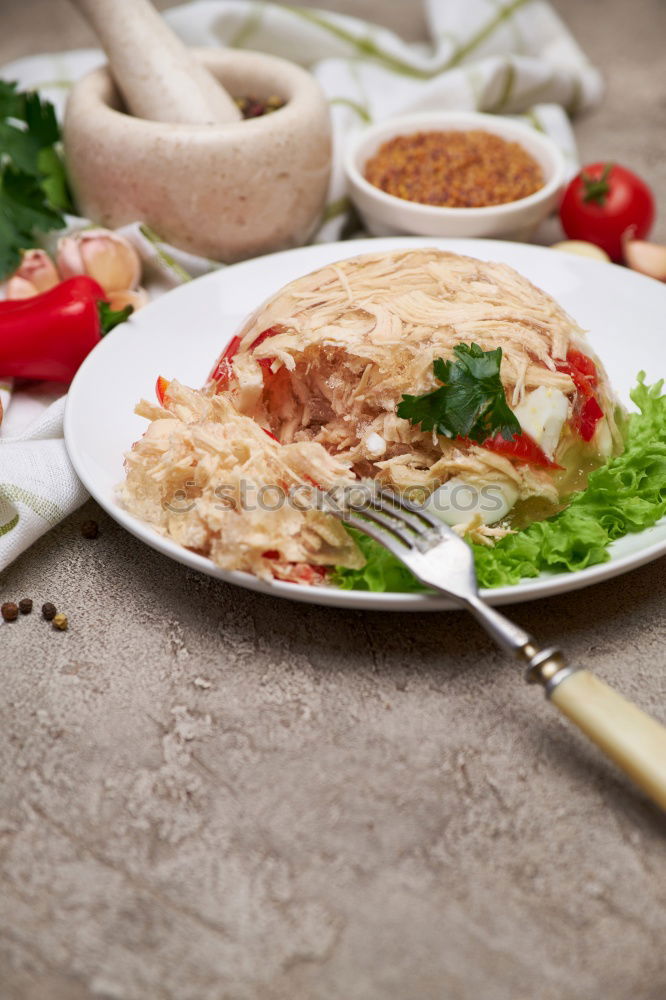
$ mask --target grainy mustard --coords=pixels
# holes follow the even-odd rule
[[[430,205],[454,207],[482,207],[516,201],[533,193],[544,185],[543,173],[538,163],[519,143],[507,141],[496,135],[480,130],[465,131],[430,131],[398,136],[384,143],[366,165],[365,176],[368,181],[385,192],[403,199]]]

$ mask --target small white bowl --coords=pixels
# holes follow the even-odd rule
[[[566,179],[565,162],[560,149],[549,137],[524,124],[505,117],[474,112],[438,111],[411,114],[388,120],[365,129],[346,152],[345,165],[349,193],[369,232],[376,236],[403,234],[444,237],[501,237],[523,240],[528,239],[538,225],[556,206]],[[482,130],[519,143],[541,166],[545,179],[544,186],[531,195],[513,202],[479,208],[457,208],[427,205],[399,198],[383,191],[366,180],[364,174],[366,164],[383,143],[397,136],[427,131],[461,131]]]

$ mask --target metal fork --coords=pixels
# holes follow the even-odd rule
[[[529,634],[484,602],[479,596],[472,550],[462,538],[428,511],[390,492],[377,490],[371,493],[364,491],[355,503],[353,493],[345,493],[342,503],[328,495],[323,498],[322,508],[346,524],[367,534],[381,544],[404,564],[421,583],[451,598],[461,607],[469,611],[501,648],[525,665],[527,682],[541,684],[548,699],[584,733],[662,808],[666,810],[666,729],[587,670],[568,665],[561,651],[554,647],[540,648]]]

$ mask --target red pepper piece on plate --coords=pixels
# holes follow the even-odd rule
[[[261,343],[280,332],[279,329],[275,327],[271,327],[259,334],[248,348],[249,351],[254,351]]]
[[[320,584],[325,580],[327,573],[326,567],[302,563],[285,563],[272,567],[273,574],[276,579],[281,581],[311,586]]]
[[[598,421],[603,418],[604,414],[595,396],[592,396],[586,400],[581,409],[574,417],[574,424],[583,440],[589,442],[594,436]]]
[[[537,443],[527,433],[516,434],[511,440],[507,440],[499,433],[484,441],[483,447],[514,460],[531,464],[544,468],[559,469],[563,468],[549,458]]]
[[[254,351],[261,343],[280,332],[277,328],[271,327],[260,334],[252,343],[248,349],[250,351]],[[273,362],[274,358],[261,358],[257,360],[264,373],[264,379],[271,374],[270,369]]]
[[[596,366],[592,359],[576,349],[569,349],[566,361],[557,363],[557,370],[569,375],[579,391],[587,398],[592,397],[598,380]]]
[[[160,405],[164,405],[164,401],[166,393],[171,382],[162,376],[158,376],[155,386],[155,390],[156,396]]]
[[[306,585],[314,585],[323,582],[328,572],[326,567],[318,565],[280,561],[280,554],[278,550],[267,550],[262,553],[263,557],[275,564],[271,567],[275,579]]]
[[[570,348],[567,354],[567,362],[574,368],[589,378],[595,384],[597,380],[597,371],[595,363],[591,358],[575,348]]]
[[[0,375],[4,376],[69,383],[85,358],[100,341],[103,335],[130,315],[132,307],[113,312],[105,300],[105,293],[99,284],[87,276],[78,276],[67,280],[42,294],[26,299],[0,302]]]
[[[571,423],[582,439],[587,442],[593,438],[598,421],[603,418],[604,414],[596,396],[595,389],[598,383],[598,376],[595,363],[590,357],[573,348],[568,351],[566,362],[560,362],[557,366],[558,370],[570,375],[578,391],[578,397],[574,409],[574,413]]]
[[[240,337],[234,336],[231,340],[218,360],[208,380],[217,382],[220,390],[225,389],[232,375],[232,370],[231,361],[238,351],[240,344]]]
[[[242,339],[238,336],[233,336],[212,371],[208,381],[216,381],[220,391],[226,388],[233,374],[232,361],[239,350]],[[248,348],[248,352],[252,351],[266,339],[280,332],[277,328],[271,327],[258,335]],[[266,374],[273,361],[272,357],[263,359],[256,359]]]

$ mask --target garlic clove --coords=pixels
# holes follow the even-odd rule
[[[17,300],[33,297],[54,287],[61,281],[60,277],[52,260],[43,249],[30,249],[24,251],[20,266],[7,281],[6,290],[6,299]]]
[[[566,240],[553,244],[551,248],[581,256],[604,261],[610,262],[610,257],[603,249],[592,243],[586,241],[576,240]]]
[[[37,288],[28,280],[18,274],[14,274],[9,278],[5,287],[7,300],[23,300],[40,294]]]
[[[129,241],[114,231],[101,228],[94,228],[77,232],[61,238],[57,246],[57,262],[61,275],[66,278],[81,274],[86,274],[98,282],[106,293],[136,288],[141,276],[141,262],[137,252]]]
[[[150,301],[150,297],[147,291],[140,287],[136,289],[126,289],[107,293],[107,300],[110,306],[114,310],[121,310],[130,304],[136,312]]]
[[[627,239],[623,245],[623,251],[626,264],[632,269],[662,282],[666,281],[666,246],[646,241]]]

